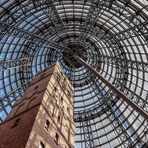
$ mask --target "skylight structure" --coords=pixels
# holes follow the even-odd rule
[[[74,57],[77,55],[86,62],[98,72],[110,83],[141,108],[144,112],[148,112],[148,0],[8,0],[2,0],[0,3],[0,120],[2,123],[9,113],[15,101],[20,99],[28,85],[39,71],[43,70],[49,66],[53,61],[58,61],[63,71],[73,85],[75,89],[73,96],[74,106],[74,118],[76,126],[75,148],[84,148],[101,147],[105,148],[112,147],[127,147],[131,146],[139,148],[145,146],[148,139],[148,121],[143,118],[139,113],[115,93],[103,82],[88,69],[84,65],[79,63]]]

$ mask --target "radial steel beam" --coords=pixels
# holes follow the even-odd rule
[[[66,45],[63,39],[60,36],[60,34],[63,30],[65,33],[65,25],[55,5],[55,1],[53,0],[32,0],[33,3],[36,9],[40,11],[41,9],[47,17],[47,19],[48,17],[50,22],[51,20],[52,25],[51,27],[53,28],[48,28],[48,30],[52,30],[48,32],[53,32],[50,34],[56,33],[56,35],[57,35],[59,39],[63,40],[62,43],[65,47]]]
[[[13,94],[18,93],[20,93],[19,89],[23,88],[24,86],[26,88],[28,85],[32,80],[32,79],[28,81],[23,83],[23,84],[19,86],[15,89],[6,95],[7,96],[0,97],[0,105],[1,103],[0,108],[0,112],[9,105],[12,105],[10,104],[14,101],[16,101],[16,98],[14,98],[14,99],[10,101],[8,98],[12,95],[13,97]],[[5,103],[6,104],[3,103],[4,101]]]
[[[118,66],[122,65],[123,68],[129,68],[141,71],[145,70],[143,71],[148,72],[148,63],[146,62],[141,62],[127,59],[123,59],[113,56],[99,55],[95,55],[98,56],[99,61],[98,61],[112,64],[112,66],[114,65]],[[122,63],[126,63],[128,65],[123,65]]]
[[[92,130],[91,127],[90,120],[84,120],[82,121],[83,131],[85,143],[85,147],[88,148],[93,148],[94,147],[94,143]]]
[[[114,111],[112,107],[108,106],[110,107],[110,110],[106,111],[105,113],[108,117],[109,120],[115,131],[115,133],[116,133],[118,134],[121,141],[122,141],[122,146],[123,144],[125,148],[126,147],[131,146],[133,142],[132,143],[132,139],[129,134],[128,131],[124,126],[125,123],[122,123],[119,116],[116,115],[116,112],[118,111]]]
[[[126,96],[118,89],[109,82],[101,75],[92,67],[82,59],[78,56],[76,55],[74,55],[74,57],[78,62],[84,66],[97,77],[111,89],[118,97],[123,99],[123,101],[124,101],[129,105],[136,111],[146,120],[148,120],[148,113],[146,112],[141,108],[134,102],[131,100]]]
[[[23,67],[26,66],[31,65],[31,63],[30,59],[26,58],[21,58],[23,59],[18,59],[5,61],[1,61],[0,64],[0,71],[2,71],[6,70],[11,69],[11,70],[19,67]]]
[[[95,23],[98,19],[101,14],[101,11],[104,5],[108,5],[109,7],[110,2],[109,4],[110,0],[105,1],[103,0],[99,0],[95,1],[97,0],[92,0],[91,3],[91,4],[88,14],[84,23],[82,23],[81,28],[80,28],[82,32],[79,37],[80,40],[85,41],[87,37],[88,33],[89,33],[93,32],[94,28],[94,25]]]
[[[99,61],[98,59],[98,62],[102,62],[110,64],[112,64],[112,66],[118,66],[122,65],[122,67],[127,68],[131,68],[136,70],[148,72],[148,62],[144,62],[144,61],[142,62],[134,60],[127,59],[121,58],[120,58],[113,56],[101,55],[103,54],[99,55],[97,53],[95,54],[90,54],[89,57],[90,55],[92,59],[94,55],[95,56],[98,57]],[[85,47],[91,50],[92,47],[90,46]],[[86,57],[87,55],[88,57],[87,53],[84,53]],[[122,64],[126,63],[126,65],[124,65]]]
[[[41,7],[41,11],[42,10],[45,12],[52,22],[54,24],[55,28],[57,31],[62,29],[63,27],[64,29],[64,24],[54,4],[53,0],[32,0],[32,1],[36,8]]]
[[[49,41],[48,39],[44,38],[41,37],[33,33],[27,31],[23,29],[10,25],[2,21],[0,21],[0,39],[4,37],[2,36],[6,36],[4,35],[6,34],[16,37],[23,39],[34,44],[40,45],[48,48],[52,48],[59,51],[64,50],[64,52],[66,48],[66,50],[70,50],[69,48],[64,46],[64,45]],[[44,46],[45,45],[47,46]]]

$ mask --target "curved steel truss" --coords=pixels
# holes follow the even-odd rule
[[[0,3],[0,120],[2,123],[7,116],[16,100],[20,99],[28,85],[37,72],[43,70],[54,61],[58,61],[65,74],[74,86],[75,90],[73,97],[74,101],[74,118],[76,126],[76,135],[75,148],[110,147],[146,147],[148,139],[148,121],[142,117],[137,110],[136,110],[110,89],[107,84],[97,77],[82,64],[77,61],[73,56],[78,56],[86,62],[105,78],[108,82],[119,90],[129,99],[140,107],[144,112],[148,113],[148,0],[16,0],[12,1],[2,0]]]

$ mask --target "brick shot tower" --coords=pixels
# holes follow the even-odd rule
[[[23,97],[18,101],[14,104],[13,108],[5,121],[0,126],[0,148],[70,148],[74,147],[75,126],[73,120],[73,103],[72,99],[73,87],[60,69],[59,63],[55,63],[48,68],[41,72],[36,75],[29,87],[25,92]]]

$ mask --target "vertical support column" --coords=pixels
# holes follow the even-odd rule
[[[134,102],[131,100],[126,96],[118,89],[109,82],[101,75],[92,67],[82,59],[78,56],[76,55],[74,55],[74,57],[75,59],[89,70],[104,83],[119,97],[123,99],[123,101],[124,101],[129,105],[136,111],[146,120],[148,120],[148,113],[146,112],[141,108]]]
[[[84,120],[82,119],[81,124],[82,122],[83,129],[83,133],[85,140],[84,138],[85,142],[85,147],[88,148],[93,148],[94,146],[94,142],[93,137],[92,130],[90,126],[91,126],[89,118],[87,121],[87,116],[85,112],[81,117],[81,118],[86,118]]]
[[[125,129],[123,125],[123,122],[122,124],[118,117],[117,118],[115,114],[112,110],[112,108],[109,108],[111,109],[107,111],[106,114],[109,118],[108,118],[111,124],[115,130],[115,133],[116,131],[117,135],[120,135],[119,138],[122,142],[122,146],[123,144],[126,148],[127,145],[127,147],[132,145],[132,143],[133,143],[131,138],[128,134],[128,133]],[[120,146],[122,147],[121,144]]]

